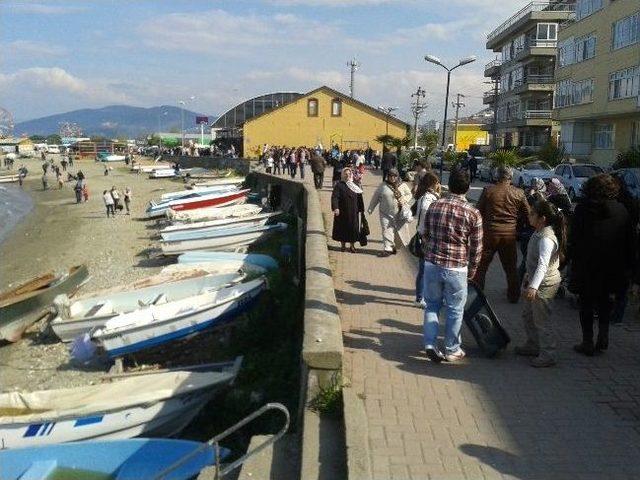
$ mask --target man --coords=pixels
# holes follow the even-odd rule
[[[462,349],[460,333],[467,296],[468,279],[473,277],[481,257],[483,236],[481,214],[464,198],[470,187],[470,179],[467,171],[453,170],[449,178],[449,193],[431,204],[425,217],[424,272],[424,289],[426,304],[424,318],[424,340],[426,356],[432,361],[438,363],[444,360],[451,362],[461,361],[466,355]],[[444,346],[444,354],[436,347],[439,328],[439,313],[444,305],[446,315]]]
[[[315,188],[318,189],[322,188],[324,176],[324,171],[327,164],[324,158],[316,152],[311,155],[310,161],[311,169],[313,173],[314,181]]]
[[[476,157],[473,154],[470,158],[468,163],[471,181],[475,180],[477,177],[478,162]]]
[[[396,168],[397,160],[396,155],[388,151],[383,154],[381,163],[381,167],[383,172],[383,176],[382,181],[386,181],[388,174],[390,170]]]
[[[487,271],[496,252],[498,253],[503,268],[507,277],[508,289],[507,296],[510,303],[517,303],[520,296],[520,284],[517,269],[517,244],[516,233],[518,226],[528,225],[529,206],[523,191],[511,185],[513,174],[511,167],[502,166],[497,169],[498,183],[483,190],[477,205],[483,219],[484,231],[484,248],[481,261],[474,280],[483,289]]]

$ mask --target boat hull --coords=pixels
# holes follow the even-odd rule
[[[209,207],[196,210],[191,210],[179,212],[169,209],[167,213],[167,218],[175,225],[179,225],[230,218],[237,218],[256,215],[262,211],[262,207],[257,205],[242,203],[235,204],[237,205],[227,206]]]
[[[257,227],[265,225],[271,218],[283,214],[281,212],[259,214],[254,216],[232,218],[200,222],[173,225],[163,228],[160,232],[161,237],[165,240],[165,235],[177,232],[192,232],[213,231],[227,228],[244,227]]]
[[[27,297],[20,301],[12,303],[8,305],[0,307],[0,339],[4,339],[10,342],[15,342],[19,340],[26,329],[45,313],[46,309],[50,306],[57,295],[65,293],[74,293],[89,277],[88,271],[86,265],[81,265],[70,270],[69,274],[55,282],[49,287],[37,292],[33,295]]]
[[[205,250],[209,250],[232,251],[240,247],[243,247],[264,241],[274,234],[279,230],[273,230],[257,231],[219,237],[214,237],[162,242],[160,243],[163,255],[174,255],[192,251]]]
[[[178,264],[195,264],[222,261],[235,260],[243,262],[245,264],[255,265],[267,270],[277,270],[279,267],[277,261],[270,256],[262,254],[248,253],[220,252],[202,250],[204,251],[195,251],[182,254],[178,257]]]
[[[220,194],[186,199],[182,200],[178,199],[173,201],[163,202],[159,204],[150,206],[146,212],[146,217],[151,218],[165,216],[169,209],[176,211],[192,210],[209,207],[219,207],[233,205],[239,203],[244,202],[247,194],[249,190],[241,190],[243,191],[225,192]]]

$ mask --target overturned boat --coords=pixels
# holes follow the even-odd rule
[[[232,205],[245,201],[247,195],[250,191],[248,188],[243,190],[236,190],[230,191],[214,192],[203,195],[196,195],[195,197],[170,199],[156,203],[152,201],[146,210],[145,217],[150,218],[165,216],[169,209],[176,211],[190,210],[208,207],[219,207]]]
[[[222,219],[199,222],[174,224],[166,227],[160,230],[160,236],[164,239],[167,234],[178,232],[197,232],[228,228],[261,226],[266,224],[269,220],[282,214],[281,210],[275,212],[270,212],[260,213],[256,215],[241,217],[234,217]]]
[[[174,224],[193,223],[229,218],[236,218],[255,215],[259,214],[263,210],[260,206],[253,204],[239,203],[239,204],[223,207],[207,207],[194,210],[176,211],[170,208],[166,214],[167,219]]]

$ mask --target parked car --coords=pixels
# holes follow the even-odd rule
[[[534,162],[529,162],[520,167],[514,169],[514,172],[512,181],[513,185],[523,188],[531,184],[531,180],[536,177],[541,179],[547,181],[555,176],[553,169],[545,162],[541,161],[532,161]]]
[[[478,176],[481,181],[490,182],[497,182],[496,174],[496,170],[497,170],[494,166],[492,160],[487,159],[478,164]]]
[[[622,179],[632,197],[637,200],[640,200],[640,168],[623,168],[615,170],[610,174]]]
[[[584,183],[587,179],[596,175],[605,172],[602,168],[593,164],[561,164],[556,167],[555,172],[556,177],[560,179],[572,201],[581,195],[581,190]]]
[[[59,154],[60,152],[60,147],[57,145],[48,145],[47,148],[47,153],[52,154]]]

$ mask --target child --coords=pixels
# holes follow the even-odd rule
[[[113,197],[112,197],[110,192],[104,189],[103,194],[103,198],[106,208],[107,219],[108,217],[109,219],[110,213],[112,218],[115,218],[114,203]]]
[[[566,226],[564,216],[552,203],[542,200],[535,203],[530,210],[529,221],[535,230],[529,242],[526,260],[526,270],[523,286],[525,304],[523,308],[523,321],[527,339],[524,345],[515,348],[515,354],[534,357],[529,364],[534,367],[549,367],[555,365],[556,337],[550,317],[551,311],[550,304],[557,292],[561,282],[560,263],[564,261],[566,242]]]

